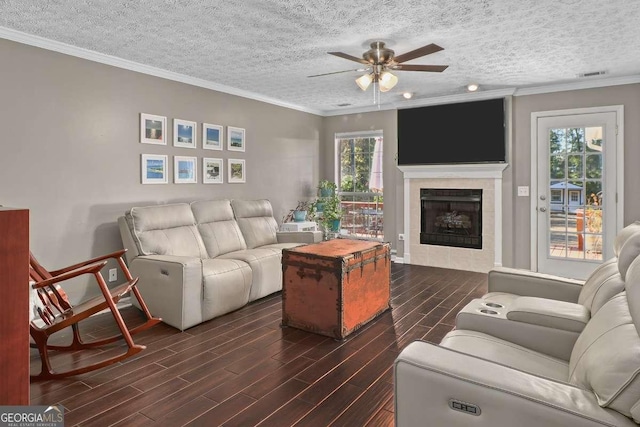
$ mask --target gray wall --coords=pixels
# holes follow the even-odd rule
[[[0,154],[0,204],[31,209],[31,249],[45,265],[55,268],[122,247],[115,219],[132,206],[218,198],[268,198],[272,201],[277,221],[301,199],[313,197],[319,178],[335,178],[335,133],[382,129],[384,136],[385,237],[401,257],[404,249],[396,237],[403,229],[403,179],[394,161],[397,150],[397,113],[393,110],[324,118],[239,97],[120,69],[0,39],[0,101],[3,136]],[[625,225],[640,218],[640,200],[634,193],[640,185],[640,169],[635,165],[640,156],[640,84],[514,97],[512,161],[506,172],[503,188],[503,241],[504,265],[528,268],[530,256],[530,199],[516,196],[517,185],[530,185],[530,112],[620,104],[625,105]],[[140,157],[141,153],[160,154],[181,155],[204,157],[239,157],[247,160],[247,184],[204,185],[194,184],[141,185],[140,180]],[[241,127],[247,129],[247,152],[236,153],[139,144],[139,116],[141,112],[166,116],[170,137],[173,118]]]
[[[324,136],[321,147],[321,178],[335,180],[336,153],[335,134],[337,133],[378,130],[383,130],[383,156],[384,206],[384,240],[390,242],[393,249],[398,251],[397,255],[402,256],[403,250],[402,246],[398,247],[397,233],[402,230],[403,216],[403,181],[402,174],[397,168],[395,158],[397,151],[397,110],[328,117],[324,118]]]
[[[640,199],[637,195],[637,190],[640,186],[640,169],[637,165],[640,158],[640,120],[640,84],[633,84],[601,88],[514,97],[514,124],[514,136],[512,157],[513,183],[511,190],[511,197],[514,201],[512,214],[505,214],[503,248],[505,257],[512,254],[512,260],[504,264],[524,268],[530,268],[530,218],[531,214],[530,199],[526,197],[516,197],[517,186],[530,185],[531,163],[531,112],[614,105],[624,105],[624,179],[625,183],[624,200],[624,226],[640,218]]]
[[[625,105],[625,166],[624,225],[640,219],[640,198],[636,196],[636,189],[640,187],[640,169],[636,165],[640,155],[640,97],[640,84],[634,84],[601,88],[512,97],[512,143],[509,154],[511,162],[503,175],[503,265],[522,268],[530,268],[530,197],[517,197],[517,186],[530,186],[531,160],[531,112],[613,105]],[[403,229],[403,177],[396,166],[395,157],[397,150],[397,112],[393,110],[329,117],[324,120],[324,136],[321,148],[321,178],[333,179],[335,175],[335,133],[383,129],[384,133],[384,150],[385,240],[391,242],[399,257],[403,255],[403,245],[396,237]]]
[[[297,200],[313,196],[319,177],[319,147],[322,131],[322,117],[104,65],[0,39],[0,96],[2,135],[0,161],[0,205],[30,208],[31,249],[41,262],[52,269],[122,248],[116,221],[129,207],[200,199],[239,198],[244,199],[267,198],[272,201],[277,221],[296,204]],[[169,136],[172,136],[172,118],[198,121],[198,147],[202,147],[200,125],[204,122],[226,125],[241,127],[246,129],[246,153],[178,148],[139,143],[139,116],[141,112],[166,116]],[[140,158],[141,153],[168,154],[172,181],[172,156],[198,156],[198,184],[141,185]],[[201,157],[246,158],[247,183],[218,185],[201,183]],[[79,291],[71,290],[72,299],[77,300]]]

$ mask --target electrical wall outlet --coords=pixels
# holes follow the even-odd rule
[[[529,195],[529,186],[518,186],[517,189],[517,195],[520,197],[528,197]]]
[[[398,236],[398,240],[403,241],[405,240],[405,235],[401,233]]]
[[[113,282],[117,280],[117,268],[111,268],[113,269],[109,269],[109,275],[108,280],[109,282]]]

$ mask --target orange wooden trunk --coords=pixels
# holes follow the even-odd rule
[[[289,326],[332,337],[342,339],[386,310],[390,307],[390,252],[388,243],[342,239],[335,239],[330,241],[289,249],[283,250],[282,266],[283,270],[283,326]]]

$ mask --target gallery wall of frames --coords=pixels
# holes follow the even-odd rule
[[[216,153],[208,155],[203,153],[199,161],[199,156],[189,155],[185,150],[185,155],[174,155],[172,164],[173,176],[173,184],[196,184],[200,182],[207,184],[224,184],[225,168],[227,172],[227,183],[246,183],[246,163],[244,158],[227,158],[226,163],[222,157],[214,157]],[[173,122],[172,143],[174,147],[196,150],[224,151],[225,141],[225,126],[207,123],[203,123],[199,126],[197,122],[174,118]],[[141,154],[141,184],[168,184],[171,166],[169,156],[161,154]],[[167,117],[144,113],[140,113],[140,143],[168,146]],[[226,126],[226,150],[235,157],[240,156],[246,149],[246,133],[244,128]],[[198,147],[198,138],[201,142]]]

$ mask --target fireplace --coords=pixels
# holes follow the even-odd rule
[[[427,189],[420,189],[421,215],[420,244],[424,244],[478,249],[482,249],[482,189],[453,189],[449,188]]]

